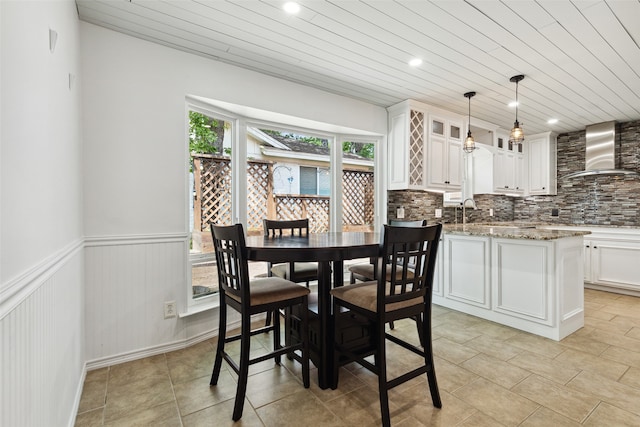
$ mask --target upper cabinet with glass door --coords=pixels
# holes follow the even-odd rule
[[[523,144],[518,144],[514,145],[509,142],[509,131],[502,129],[498,129],[497,133],[496,144],[497,149],[494,155],[494,192],[510,195],[522,195],[525,191],[525,161],[523,151]]]
[[[432,191],[460,191],[463,177],[463,158],[462,143],[464,134],[462,117],[413,100],[407,100],[388,108],[389,116],[389,190],[414,189]]]

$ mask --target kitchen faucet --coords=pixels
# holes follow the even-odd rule
[[[472,206],[474,210],[477,209],[476,203],[475,202],[473,198],[467,198],[463,201],[462,205],[463,213],[463,228],[466,224],[466,203],[467,201],[471,201],[472,202]]]

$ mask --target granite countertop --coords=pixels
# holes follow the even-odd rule
[[[458,224],[444,224],[443,229],[443,233],[448,234],[489,237],[538,240],[552,240],[570,237],[582,236],[592,233],[584,230],[556,230],[541,228],[536,228],[536,225],[528,224],[507,223],[497,224],[475,224],[471,223],[466,225]]]

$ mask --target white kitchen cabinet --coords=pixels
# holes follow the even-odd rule
[[[426,170],[426,184],[428,189],[443,190],[451,191],[460,190],[463,177],[463,161],[462,138],[463,133],[462,120],[458,117],[448,117],[434,114],[430,114],[429,132],[429,136],[427,140],[427,154],[428,158]]]
[[[552,314],[552,296],[549,291],[550,285],[550,269],[553,264],[552,251],[552,244],[547,241],[527,241],[515,239],[494,239],[493,250],[495,257],[493,261],[494,272],[493,283],[493,305],[495,311],[546,325],[552,325],[554,320]]]
[[[497,151],[494,156],[494,190],[498,193],[514,191],[516,186],[515,161],[515,153],[503,151]]]
[[[390,190],[411,189],[442,191],[460,191],[463,178],[463,156],[462,145],[463,131],[462,127],[463,121],[461,117],[413,100],[408,100],[388,108],[389,116],[388,184]]]
[[[508,143],[508,133],[502,129],[498,129],[497,136],[496,151],[494,155],[494,192],[500,194],[518,195],[523,194],[525,190],[524,174],[524,156],[522,152],[522,145],[518,145],[514,146]]]
[[[584,274],[583,274],[585,282],[591,282],[591,276],[592,278],[591,269],[591,252],[592,242],[585,237],[584,242],[583,260],[584,268]]]
[[[557,136],[554,132],[548,132],[544,133],[527,136],[524,142],[528,157],[528,195],[557,195],[557,189],[556,152]]]
[[[484,309],[490,309],[491,305],[490,291],[491,287],[490,274],[491,265],[490,258],[491,247],[489,237],[474,237],[455,235],[445,235],[444,244],[444,273],[443,277],[444,283],[444,298],[450,300]],[[459,267],[464,264],[464,268]]]
[[[489,237],[476,235],[445,232],[444,239],[443,263],[444,269],[444,288],[442,294],[433,293],[433,303],[442,306],[555,340],[559,340],[574,332],[584,325],[583,253],[583,236],[568,236],[550,240],[540,239]]]
[[[476,150],[472,154],[473,163],[471,172],[467,171],[467,176],[472,176],[473,194],[503,194],[513,196],[524,195],[526,186],[525,177],[525,158],[522,152],[522,146],[509,146],[508,141],[508,133],[496,127],[495,145],[478,145]]]
[[[547,229],[570,230],[584,230],[592,233],[584,237],[583,253],[584,267],[584,279],[585,287],[640,296],[640,269],[637,265],[640,261],[640,228],[626,228],[577,226],[548,226]]]
[[[514,164],[515,186],[516,193],[520,194],[524,194],[526,189],[526,175],[527,169],[526,164],[526,160],[525,156],[521,152],[517,152],[514,158],[515,166]]]
[[[392,107],[389,111],[388,171],[388,188],[391,190],[410,189],[410,179],[409,158],[419,159],[421,169],[424,144],[423,140],[417,140],[411,137],[410,132],[411,110],[406,108],[397,109]],[[412,156],[410,156],[411,147],[417,147],[420,151]]]
[[[441,237],[439,243],[435,269],[434,274],[432,290],[432,294],[440,297],[443,295],[444,285],[444,266],[443,262],[444,258],[443,251],[444,253],[444,246],[443,237]]]
[[[594,236],[585,241],[584,257],[585,261],[585,282],[592,284],[615,288],[622,291],[632,291],[632,293],[640,293],[640,269],[637,265],[640,261],[640,239],[636,240],[627,239],[623,240],[600,238]]]

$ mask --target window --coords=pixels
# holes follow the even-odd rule
[[[247,234],[262,234],[262,218],[282,219],[310,218],[310,232],[323,232],[332,230],[373,229],[373,150],[379,136],[349,137],[354,143],[343,144],[341,136],[318,129],[301,128],[288,123],[256,122],[194,99],[189,101],[189,146],[191,163],[189,171],[192,196],[189,201],[191,247],[189,252],[190,270],[190,305],[199,305],[217,293],[217,273],[210,232],[210,223],[227,224],[243,222]],[[265,275],[265,263],[250,263],[250,275]],[[343,211],[342,200],[356,196],[359,202],[348,201],[350,220]],[[370,184],[352,183],[353,171],[360,175],[369,175],[365,180]],[[368,202],[368,214],[353,212],[364,207]],[[292,123],[299,119],[290,117]]]
[[[211,295],[218,291],[217,271],[215,267],[215,257],[209,224],[232,224],[232,210],[230,141],[232,130],[231,122],[207,113],[207,114],[192,109],[188,114],[189,118],[189,144],[190,160],[189,179],[192,196],[189,201],[190,243],[189,262],[191,274],[191,297],[197,299]]]
[[[318,169],[316,168],[300,166],[300,194],[307,195],[318,195]]]
[[[342,142],[342,219],[342,231],[374,231],[375,209],[374,163],[375,143],[371,141],[348,140]]]
[[[313,195],[330,196],[330,179],[329,170],[325,168],[308,167],[302,166],[300,168],[300,194],[307,195]]]

